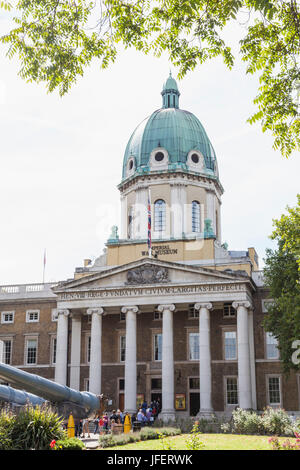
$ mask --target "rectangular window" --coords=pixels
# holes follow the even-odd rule
[[[199,352],[199,333],[189,333],[189,360],[199,360],[200,357]]]
[[[37,362],[37,339],[28,339],[26,343],[26,363],[29,364],[36,364]]]
[[[280,381],[280,377],[278,376],[276,377],[269,377],[268,380],[269,405],[280,405],[281,403],[281,398]]]
[[[235,317],[236,313],[235,309],[233,308],[231,303],[224,303],[223,308],[223,316],[227,318],[230,317]]]
[[[126,321],[126,313],[124,312],[120,312],[120,316],[119,321]]]
[[[88,393],[89,389],[89,379],[87,378],[85,379],[84,380],[84,391],[87,391]]]
[[[28,310],[26,313],[26,322],[39,322],[39,310]]]
[[[90,363],[91,351],[91,336],[87,336],[87,348],[86,352],[87,356],[87,363]],[[90,314],[89,317],[91,316]]]
[[[236,336],[236,331],[225,331],[224,334],[224,342],[225,360],[236,360],[237,358]]]
[[[162,335],[161,333],[159,334],[155,334],[154,337],[154,360],[157,361],[161,361],[162,359]]]
[[[57,322],[58,320],[57,313],[57,309],[55,308],[51,310],[51,321],[53,322]]]
[[[3,360],[4,364],[11,364],[12,345],[12,340],[3,340]]]
[[[120,362],[125,362],[126,350],[126,336],[120,336]]]
[[[160,378],[152,378],[151,381],[151,389],[154,390],[161,390],[162,388],[162,379]]]
[[[14,311],[5,311],[1,313],[1,323],[6,323],[4,324],[10,323],[14,323]]]
[[[156,311],[154,313],[154,320],[162,320],[162,312]]]
[[[57,342],[57,338],[55,337],[52,338],[51,356],[51,363],[54,364],[56,363],[56,352]]]
[[[227,377],[226,380],[226,404],[229,405],[238,405],[238,382],[236,377]]]
[[[190,377],[189,380],[189,388],[193,390],[199,390],[200,388],[200,379],[196,377]]]
[[[277,340],[273,335],[272,333],[268,332],[266,334],[266,353],[267,359],[279,359],[278,341]]]
[[[119,381],[119,391],[124,391],[125,389],[125,380],[124,378],[120,378]]]
[[[189,307],[188,314],[188,318],[191,319],[199,318],[199,310],[197,310],[194,308],[194,304],[190,304]]]

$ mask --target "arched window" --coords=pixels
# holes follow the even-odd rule
[[[128,217],[128,238],[131,239],[133,238],[133,229],[134,213],[134,209],[132,205],[129,210]]]
[[[193,201],[192,204],[192,232],[200,233],[200,203],[197,201]]]
[[[166,227],[166,205],[164,200],[159,199],[155,202],[154,207],[154,231],[157,232],[164,232]]]

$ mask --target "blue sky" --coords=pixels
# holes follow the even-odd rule
[[[65,97],[60,98],[57,92],[48,95],[43,84],[26,84],[18,75],[18,61],[5,58],[5,48],[0,46],[0,127],[1,137],[0,154],[1,174],[0,197],[1,220],[0,269],[0,284],[42,282],[44,247],[47,251],[46,281],[56,281],[72,277],[76,266],[82,266],[84,258],[95,258],[101,254],[112,225],[121,223],[118,185],[121,179],[122,163],[125,148],[132,132],[143,119],[161,106],[161,88],[170,71],[170,64],[166,57],[158,59],[129,50],[121,53],[113,66],[103,72],[95,62]],[[178,83],[181,94],[180,107],[194,113],[201,121],[215,149],[217,155],[221,182],[225,190],[222,201],[222,239],[227,242],[230,250],[243,250],[255,246],[262,264],[266,247],[275,245],[268,238],[272,230],[272,219],[280,217],[287,205],[295,206],[299,183],[300,166],[298,154],[286,159],[272,149],[272,136],[262,133],[259,125],[250,125],[246,121],[255,108],[252,102],[257,90],[258,78],[245,75],[245,65],[238,61],[234,71],[227,70],[221,60],[217,59],[198,68]],[[0,35],[8,25],[1,17]],[[232,31],[232,37],[237,38],[237,31]],[[177,70],[171,66],[174,77]]]

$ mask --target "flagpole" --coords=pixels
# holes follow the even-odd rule
[[[151,231],[151,203],[150,186],[148,189],[148,241],[147,239],[148,245],[148,255],[150,259],[152,256],[152,250]]]
[[[45,273],[46,257],[46,248],[44,251],[43,269],[43,285],[45,282]]]

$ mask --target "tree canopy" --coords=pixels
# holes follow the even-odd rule
[[[273,334],[278,340],[280,356],[283,362],[284,370],[287,372],[292,369],[300,369],[299,361],[294,361],[295,353],[295,347],[300,348],[300,232],[300,195],[298,195],[298,205],[294,208],[287,208],[288,214],[282,215],[280,219],[273,221],[275,228],[271,236],[272,239],[277,241],[278,247],[276,250],[267,249],[267,257],[265,261],[264,276],[266,285],[270,288],[270,297],[272,300],[267,309],[268,311],[264,320],[264,325],[265,329]]]
[[[260,122],[263,131],[270,131],[274,139],[274,148],[279,149],[285,157],[300,148],[299,92],[300,86],[299,53],[300,49],[300,16],[297,0],[134,0],[72,0],[19,0],[13,8],[7,0],[0,0],[0,7],[13,10],[15,27],[0,38],[1,42],[8,46],[8,57],[18,55],[21,64],[19,74],[27,81],[45,82],[49,92],[58,89],[61,96],[67,93],[78,77],[83,75],[86,68],[94,58],[100,61],[101,67],[105,68],[116,59],[118,43],[127,47],[133,47],[146,54],[152,53],[156,56],[167,53],[170,61],[178,70],[178,77],[181,78],[207,60],[221,56],[226,66],[231,69],[236,61],[232,49],[226,41],[225,27],[233,22],[240,22],[240,13],[245,18],[240,39],[240,53],[249,74],[259,74],[259,89],[254,101],[257,107],[256,112],[249,119],[249,123]]]

